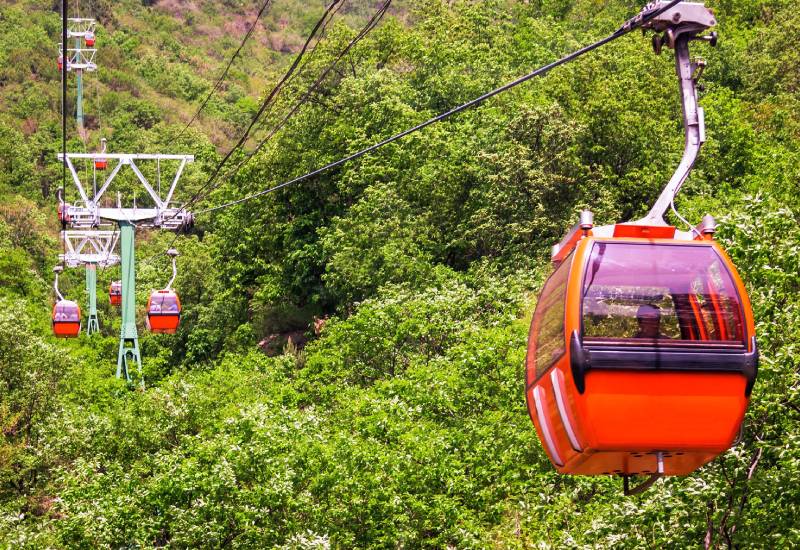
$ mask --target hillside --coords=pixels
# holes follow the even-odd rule
[[[637,2],[581,0],[396,1],[376,27],[343,56],[339,55],[383,2],[345,0],[245,144],[245,152],[265,143],[240,169],[205,194],[209,177],[300,51],[325,8],[322,1],[273,0],[221,87],[191,127],[186,128],[250,26],[260,1],[81,1],[79,14],[98,18],[98,72],[85,77],[86,130],[81,134],[69,116],[68,150],[93,152],[106,137],[111,152],[190,153],[197,157],[184,174],[177,201],[199,195],[195,228],[180,234],[137,230],[137,303],[145,388],[114,378],[120,318],[103,293],[121,275],[118,267],[98,271],[101,335],[65,341],[51,336],[52,274],[60,250],[56,192],[60,185],[60,75],[55,64],[61,17],[54,2],[18,0],[0,6],[0,547],[485,548],[791,547],[800,545],[800,406],[797,343],[800,332],[800,55],[791,45],[800,27],[798,11],[787,0],[714,0],[719,46],[692,46],[709,63],[702,79],[708,139],[675,207],[695,224],[708,212],[720,221],[718,237],[738,267],[752,299],[762,362],[741,437],[731,450],[689,476],[664,478],[641,496],[623,497],[620,478],[561,476],[549,462],[526,411],[523,370],[528,328],[538,292],[551,270],[548,252],[586,207],[600,224],[632,219],[647,212],[680,158],[683,137],[672,52],[654,56],[648,39],[635,32],[563,67],[335,170],[230,208],[201,212],[298,176],[436,115],[610,33],[641,7]],[[173,244],[180,252],[176,287],[184,306],[177,335],[149,334],[142,320],[149,290],[163,287],[171,273],[164,249]],[[60,278],[64,295],[85,302],[83,271],[76,268]],[[112,191],[131,201],[130,179],[121,178]],[[309,87],[308,100],[266,140]],[[234,166],[247,159],[241,150],[231,157]]]

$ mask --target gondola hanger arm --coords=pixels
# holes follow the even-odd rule
[[[699,154],[700,149],[706,138],[705,132],[704,111],[699,105],[697,97],[698,81],[705,66],[705,61],[692,62],[689,49],[689,42],[698,40],[707,42],[714,47],[717,42],[716,32],[706,36],[700,35],[716,24],[716,19],[712,11],[702,3],[682,2],[656,16],[642,26],[644,31],[652,30],[657,33],[653,39],[653,50],[659,55],[664,47],[675,50],[675,65],[679,83],[685,138],[683,155],[677,168],[656,202],[645,217],[632,223],[638,225],[669,225],[665,222],[664,217],[691,171]],[[656,2],[655,7],[666,2]]]
[[[59,281],[59,275],[63,270],[63,266],[58,265],[53,268],[55,274],[54,285],[54,289],[59,301],[63,301],[64,299],[63,295],[60,293],[58,281]]]
[[[171,290],[172,285],[177,277],[177,272],[176,259],[179,254],[177,250],[173,248],[171,248],[165,253],[171,257],[172,263],[172,269],[173,273],[172,277],[165,288],[165,290]]]

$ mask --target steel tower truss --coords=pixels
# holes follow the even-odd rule
[[[76,75],[77,92],[76,97],[76,121],[79,128],[83,128],[83,72],[93,72],[97,70],[97,65],[95,61],[96,50],[93,46],[96,20],[88,18],[68,18],[67,39],[74,39],[74,47],[70,49],[68,44],[65,56],[64,53],[64,43],[59,43],[59,59],[67,64],[66,69],[70,72],[74,71]]]
[[[90,231],[79,230],[62,232],[62,238],[65,244],[66,254],[59,254],[59,260],[69,268],[75,268],[90,263],[103,267],[109,267],[120,263],[120,256],[114,252],[120,234],[116,231]]]
[[[59,153],[58,158],[67,165],[80,196],[80,204],[65,206],[70,225],[80,229],[98,227],[102,221],[116,222],[120,229],[120,260],[122,276],[122,322],[116,375],[131,381],[131,371],[134,364],[139,368],[141,386],[144,382],[141,373],[141,359],[135,315],[135,228],[151,228],[177,230],[192,223],[192,214],[172,203],[173,196],[186,164],[194,160],[194,155],[83,153]],[[146,208],[122,207],[118,198],[116,207],[100,206],[100,200],[124,166],[129,166],[154,205]],[[77,159],[117,161],[115,165],[99,189],[90,191],[85,188],[72,162]],[[161,196],[161,161],[174,161],[179,164],[165,195]],[[155,189],[136,164],[141,161],[156,161],[158,178]]]
[[[81,199],[79,203],[67,206],[67,214],[73,227],[80,228],[99,227],[101,220],[122,221],[134,224],[138,227],[150,227],[174,230],[191,223],[192,215],[171,202],[178,182],[187,163],[194,160],[194,155],[135,154],[78,153],[67,153],[66,162]],[[125,166],[129,166],[146,193],[152,200],[155,206],[147,208],[122,208],[119,204],[115,207],[100,207],[100,200],[120,171]],[[73,161],[79,159],[118,161],[98,190],[93,191],[86,188],[76,170]],[[142,173],[136,161],[155,161],[160,165],[162,161],[178,161],[179,165],[165,195],[158,192]],[[156,188],[161,190],[161,182],[157,181]],[[59,160],[63,160],[63,155],[58,153]]]
[[[62,231],[62,238],[64,242],[65,253],[59,255],[59,259],[66,267],[75,268],[85,265],[86,277],[86,289],[88,296],[88,317],[86,327],[87,336],[99,332],[99,319],[97,311],[97,290],[96,286],[97,278],[96,271],[97,267],[109,267],[120,263],[120,255],[113,253],[119,238],[119,233],[115,231]]]

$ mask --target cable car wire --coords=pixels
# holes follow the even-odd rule
[[[302,65],[299,66],[297,70],[292,71],[290,75],[282,84],[281,88],[273,99],[269,104],[262,117],[267,114],[271,113],[277,102],[277,98],[289,84],[293,82],[303,74],[316,54],[319,43],[324,39],[328,25],[335,15],[344,4],[344,1],[336,6],[328,15],[325,19],[317,33],[318,37],[315,44],[304,58]],[[197,198],[197,193],[190,200],[192,204],[203,197]],[[184,204],[179,211],[184,210],[188,207]],[[218,184],[211,186],[213,190]]]
[[[290,67],[265,100],[259,110],[253,118],[246,132],[215,168],[213,174],[206,182],[170,219],[176,217],[181,211],[185,211],[189,205],[193,204],[205,197],[204,192],[215,180],[224,165],[233,153],[247,140],[250,132],[260,117],[273,102],[286,83],[292,79],[298,66],[314,37],[324,31],[333,16],[341,8],[344,0],[335,0],[325,11],[317,23]],[[148,257],[140,263],[147,263],[162,253],[159,252]],[[168,247],[172,248],[179,235],[178,231]],[[316,44],[311,53],[316,50]]]
[[[318,37],[317,41],[311,49],[307,56],[305,56],[302,65],[289,78],[284,85],[284,89],[304,74],[310,65],[311,62],[314,58],[320,43],[327,36],[327,27],[344,4],[344,2],[336,7],[322,25],[318,33]],[[269,113],[277,102],[273,101],[268,111]]]
[[[215,181],[222,169],[233,154],[236,151],[246,142],[253,128],[263,114],[271,104],[286,82],[295,71],[306,52],[310,44],[321,28],[329,16],[344,0],[334,0],[325,10],[322,17],[318,20],[307,39],[288,70],[270,92],[262,103],[259,109],[252,118],[250,123],[244,133],[237,142],[228,152],[218,164],[213,171],[212,175],[190,201],[191,202]]]
[[[233,63],[236,59],[254,31],[258,22],[263,14],[273,1],[271,0],[266,0],[260,9],[247,32],[243,38],[239,46],[228,62],[224,70],[215,83],[211,90],[185,127],[181,131],[177,139],[180,139],[183,135],[199,116],[206,106],[211,98],[218,90],[225,79]]]
[[[535,77],[542,75],[559,66],[569,62],[583,55],[619,38],[640,27],[647,22],[678,4],[682,0],[673,0],[664,6],[654,9],[648,5],[635,17],[625,22],[617,31],[606,37],[539,68],[519,78],[423,122],[361,150],[295,178],[227,203],[195,212],[196,215],[208,213],[227,208],[306,180],[368,154],[382,147],[433,124],[439,122],[467,109],[481,104],[491,98],[515,87]]]
[[[218,180],[216,184],[203,195],[192,199],[181,208],[187,210],[214,191],[224,180],[235,177],[238,173],[264,146],[276,133],[282,129],[300,108],[308,102],[313,93],[317,90],[324,80],[350,50],[377,26],[390,7],[392,0],[387,0],[383,4],[350,42],[339,53],[310,86],[306,90],[292,107],[247,156],[240,163]]]
[[[62,37],[61,60],[61,81],[62,87],[61,91],[62,115],[62,119],[61,123],[62,129],[62,179],[61,198],[60,203],[62,211],[61,219],[62,233],[66,230],[67,224],[66,199],[66,185],[67,175],[66,154],[67,150],[66,146],[67,110],[67,70],[68,64],[67,35],[68,13],[68,4],[67,0],[62,0]],[[66,257],[66,239],[64,239],[63,248],[64,259]]]

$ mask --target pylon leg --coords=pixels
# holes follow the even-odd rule
[[[119,222],[120,230],[120,246],[122,281],[122,302],[121,307],[122,323],[116,376],[120,378],[124,375],[127,381],[131,381],[131,369],[135,362],[138,369],[142,386],[145,386],[141,366],[141,357],[138,342],[138,335],[135,317],[135,268],[134,245],[134,226],[128,222]]]
[[[138,342],[138,339],[124,339],[120,341],[120,346],[118,355],[117,378],[125,377],[126,381],[132,382],[131,373],[132,368],[135,364],[138,369],[140,377],[140,385],[144,388],[144,380],[141,369],[141,359]]]
[[[76,72],[77,89],[76,98],[76,122],[79,129],[83,129],[84,118],[83,115],[83,89],[82,70],[78,69]]]
[[[76,97],[76,120],[77,126],[81,131],[84,127],[83,106],[83,87],[82,70],[77,68],[76,73],[77,90]],[[75,43],[75,47],[78,52],[80,62],[81,49],[82,45],[81,42],[81,38],[76,37]]]
[[[97,278],[96,269],[96,265],[91,263],[86,265],[86,288],[88,295],[88,317],[86,327],[86,334],[89,335],[99,332],[99,324],[96,301],[96,282]]]

